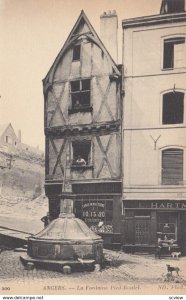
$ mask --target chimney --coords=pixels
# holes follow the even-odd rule
[[[118,60],[118,19],[116,11],[115,10],[109,11],[103,13],[100,17],[100,36],[103,43],[113,59],[117,64]]]
[[[21,144],[21,130],[18,130],[18,139]]]

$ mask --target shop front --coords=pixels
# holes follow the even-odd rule
[[[108,197],[105,197],[108,199],[98,199],[98,197],[92,197],[88,196],[90,197],[82,197],[76,200],[75,205],[75,212],[77,217],[81,219],[94,231],[98,231],[100,227],[100,231],[105,232],[113,232],[113,199]]]
[[[123,249],[131,252],[138,251],[142,251],[154,252],[155,247],[159,242],[170,251],[174,249],[177,251],[181,250],[182,254],[186,254],[186,201],[160,200],[149,201],[131,200],[129,201],[123,201],[122,220],[121,225]]]
[[[121,248],[121,236],[119,228],[120,224],[118,214],[120,214],[121,210],[119,210],[120,203],[120,199],[117,197],[109,195],[85,195],[87,196],[80,195],[82,196],[77,196],[74,205],[74,211],[76,216],[84,221],[93,231],[102,236],[104,243],[105,248]]]

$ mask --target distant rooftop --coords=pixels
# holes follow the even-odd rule
[[[5,123],[7,124],[0,124],[0,136],[4,133],[5,129],[11,124],[9,123]]]

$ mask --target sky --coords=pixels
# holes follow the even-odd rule
[[[0,43],[0,124],[11,123],[15,130],[16,134],[21,129],[23,142],[32,146],[39,146],[40,149],[44,150],[44,102],[42,84],[42,79],[45,77],[53,62],[66,40],[82,9],[83,9],[94,28],[99,36],[100,28],[100,16],[104,11],[113,10],[115,9],[118,15],[118,41],[119,55],[118,63],[122,63],[122,20],[135,17],[159,14],[161,4],[161,0],[66,0],[0,0],[0,34],[1,38]]]

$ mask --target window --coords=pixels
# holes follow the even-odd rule
[[[175,13],[184,12],[185,4],[185,0],[163,0],[161,9],[160,13],[163,14]]]
[[[179,149],[167,149],[163,151],[162,152],[162,184],[165,185],[182,185],[183,183],[183,150]]]
[[[177,240],[177,215],[174,213],[170,213],[158,213],[157,216],[157,236],[163,241],[167,241],[173,239],[173,240]]]
[[[88,165],[90,165],[91,147],[91,141],[89,140],[85,140],[81,141],[76,141],[72,142],[73,154],[73,166],[80,167],[84,167]]]
[[[73,49],[73,61],[79,61],[80,60],[81,46],[82,45],[75,45]]]
[[[163,95],[163,110],[162,123],[165,124],[181,124],[183,123],[184,115],[184,93],[178,92],[170,92]]]
[[[71,113],[81,111],[91,111],[90,106],[90,79],[85,79],[83,80],[72,81],[71,84],[71,102],[72,108],[68,111]]]
[[[12,140],[11,136],[6,136],[5,139],[6,143],[11,144],[12,144]]]
[[[176,37],[178,38],[174,38],[166,39],[164,41],[164,46],[163,69],[174,68],[186,67],[186,51],[185,38],[183,37]]]

